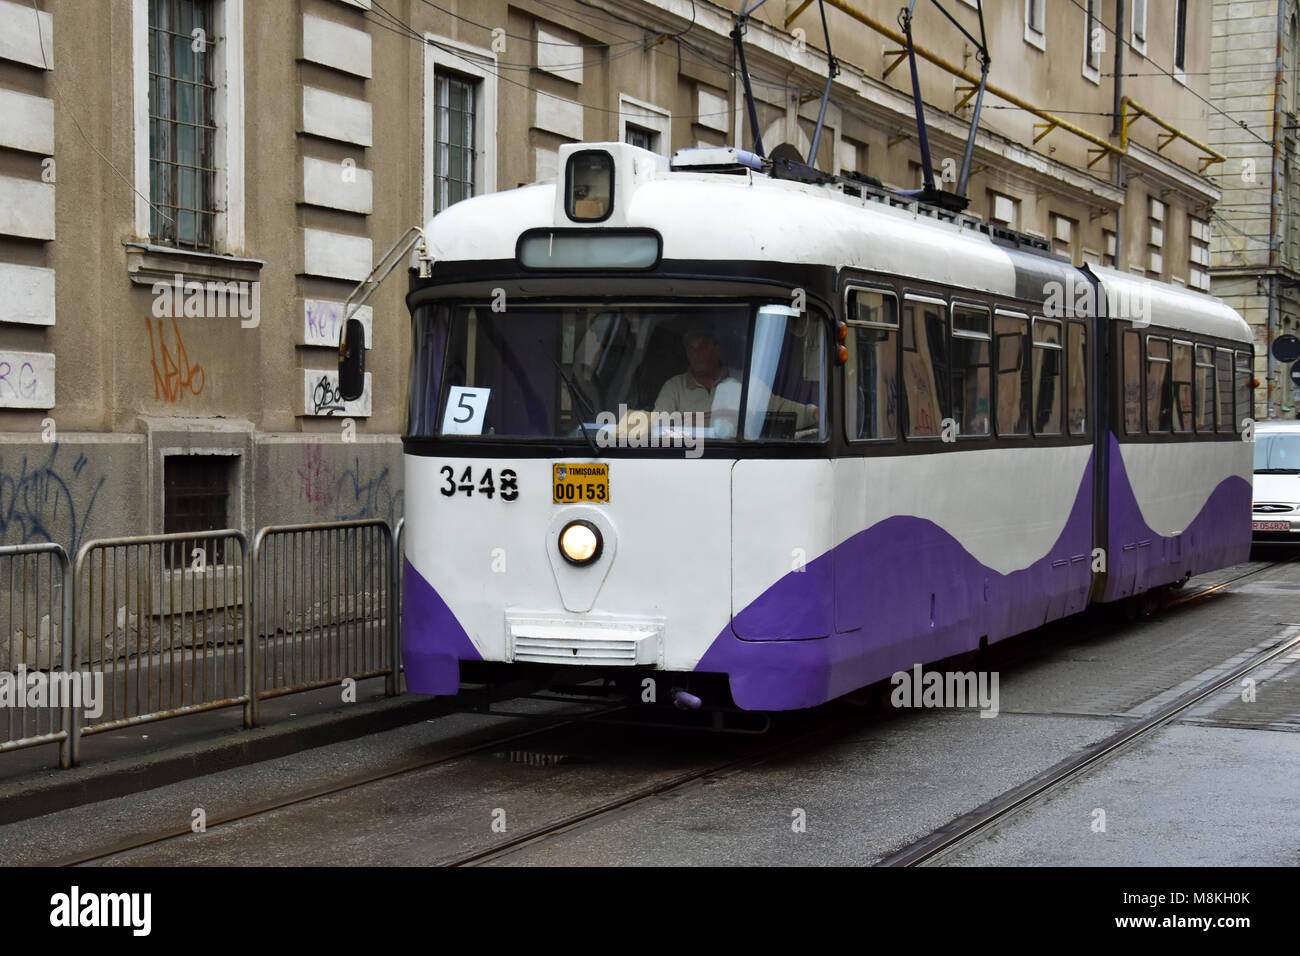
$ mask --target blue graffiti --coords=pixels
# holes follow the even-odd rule
[[[83,495],[84,507],[79,517],[77,503],[68,483],[81,479],[81,474],[88,462],[83,454],[70,467],[58,465],[59,443],[53,443],[44,462],[34,468],[24,454],[18,470],[15,474],[6,470],[4,460],[0,457],[0,542],[22,544],[37,542],[54,542],[64,545],[72,557],[85,536],[85,530],[97,497],[106,479],[101,475],[87,496]]]
[[[336,502],[340,520],[352,520],[378,518],[387,521],[390,527],[395,527],[397,519],[403,515],[404,490],[394,492],[391,485],[389,468],[385,467],[373,478],[363,481],[361,477],[362,471],[359,458],[354,458],[354,465],[339,476],[336,486]]]

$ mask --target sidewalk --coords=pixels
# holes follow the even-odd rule
[[[355,703],[343,703],[337,686],[265,700],[260,705],[260,727],[245,730],[240,706],[128,727],[82,738],[80,766],[59,770],[57,743],[0,754],[0,824],[119,796],[348,739],[352,739],[442,715],[465,706],[464,699],[402,694],[392,698],[383,697],[383,677],[357,682]]]

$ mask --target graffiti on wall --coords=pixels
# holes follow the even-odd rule
[[[303,446],[303,466],[297,470],[300,481],[300,495],[317,515],[323,516],[329,514],[334,500],[334,487],[336,480],[333,470],[324,456],[320,445]]]
[[[195,396],[202,393],[206,384],[204,369],[200,364],[190,362],[175,315],[168,320],[160,317],[156,321],[146,316],[146,324],[149,332],[154,379],[155,398],[172,403],[180,402],[187,392]],[[164,321],[170,321],[173,345],[168,346]]]
[[[85,538],[85,530],[99,493],[106,479],[101,473],[96,481],[88,470],[89,461],[84,454],[60,453],[60,444],[52,443],[45,457],[24,454],[17,460],[0,456],[0,543],[13,544],[52,542],[62,544],[72,556]],[[85,488],[89,491],[74,495],[73,487]]]
[[[336,412],[345,412],[345,401],[336,383],[337,376],[333,381],[329,375],[322,375],[316,383],[313,389],[312,404],[312,414],[319,415],[332,415]]]
[[[392,527],[403,514],[404,492],[395,488],[391,470],[387,465],[369,469],[362,465],[359,456],[354,456],[352,464],[337,473],[326,458],[321,445],[305,445],[303,449],[302,465],[297,472],[300,483],[300,496],[317,516],[323,519],[340,520],[383,519]]]

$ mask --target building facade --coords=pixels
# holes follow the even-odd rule
[[[1256,418],[1300,418],[1300,381],[1291,377],[1296,362],[1279,360],[1272,352],[1273,341],[1285,335],[1300,336],[1300,159],[1297,149],[1297,118],[1300,114],[1300,6],[1293,0],[1242,3],[1214,0],[1210,98],[1220,111],[1211,116],[1211,144],[1228,158],[1218,178],[1224,196],[1216,214],[1212,259],[1212,290],[1240,312],[1256,330],[1256,378],[1262,383],[1256,394]]]
[[[378,258],[412,226],[464,197],[555,177],[558,147],[570,141],[624,140],[664,154],[696,145],[752,144],[731,38],[739,4],[684,0],[0,0],[0,544],[53,540],[73,549],[91,537],[367,517],[396,522],[403,504],[400,446],[410,345],[401,269],[373,295],[361,316],[370,329],[367,390],[355,403],[340,399],[333,350],[345,298]],[[1062,255],[1208,290],[1217,155],[1210,147],[1211,0],[985,0],[991,67],[968,193],[971,213],[1043,237]],[[899,188],[920,186],[921,166],[907,61],[899,56],[897,0],[832,1],[825,10],[838,67],[815,164],[823,170],[862,172]],[[749,18],[743,35],[764,145],[810,150],[828,63],[817,4],[770,0]],[[952,189],[972,112],[977,48],[930,5],[919,5],[914,29],[936,181]],[[974,0],[946,3],[973,38],[980,32]]]

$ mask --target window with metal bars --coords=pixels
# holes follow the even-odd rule
[[[631,145],[651,151],[657,151],[657,132],[644,128],[627,122],[625,133],[625,142]]]
[[[215,84],[213,78],[215,39],[213,0],[149,0],[149,90],[151,239],[159,244],[213,252],[216,213],[215,202]]]
[[[224,539],[205,539],[200,533],[224,529],[230,526],[228,508],[233,472],[238,460],[234,455],[172,455],[164,458],[164,533],[197,532],[196,537],[168,545],[167,557],[168,567],[182,567],[190,563],[192,551],[200,547],[205,553],[205,564],[221,564],[224,560]]]
[[[1085,68],[1090,71],[1100,71],[1103,41],[1098,12],[1099,0],[1085,0]]]
[[[478,81],[464,75],[438,70],[435,75],[436,119],[436,140],[434,152],[434,169],[435,213],[451,205],[475,194],[476,127],[477,119]]]

